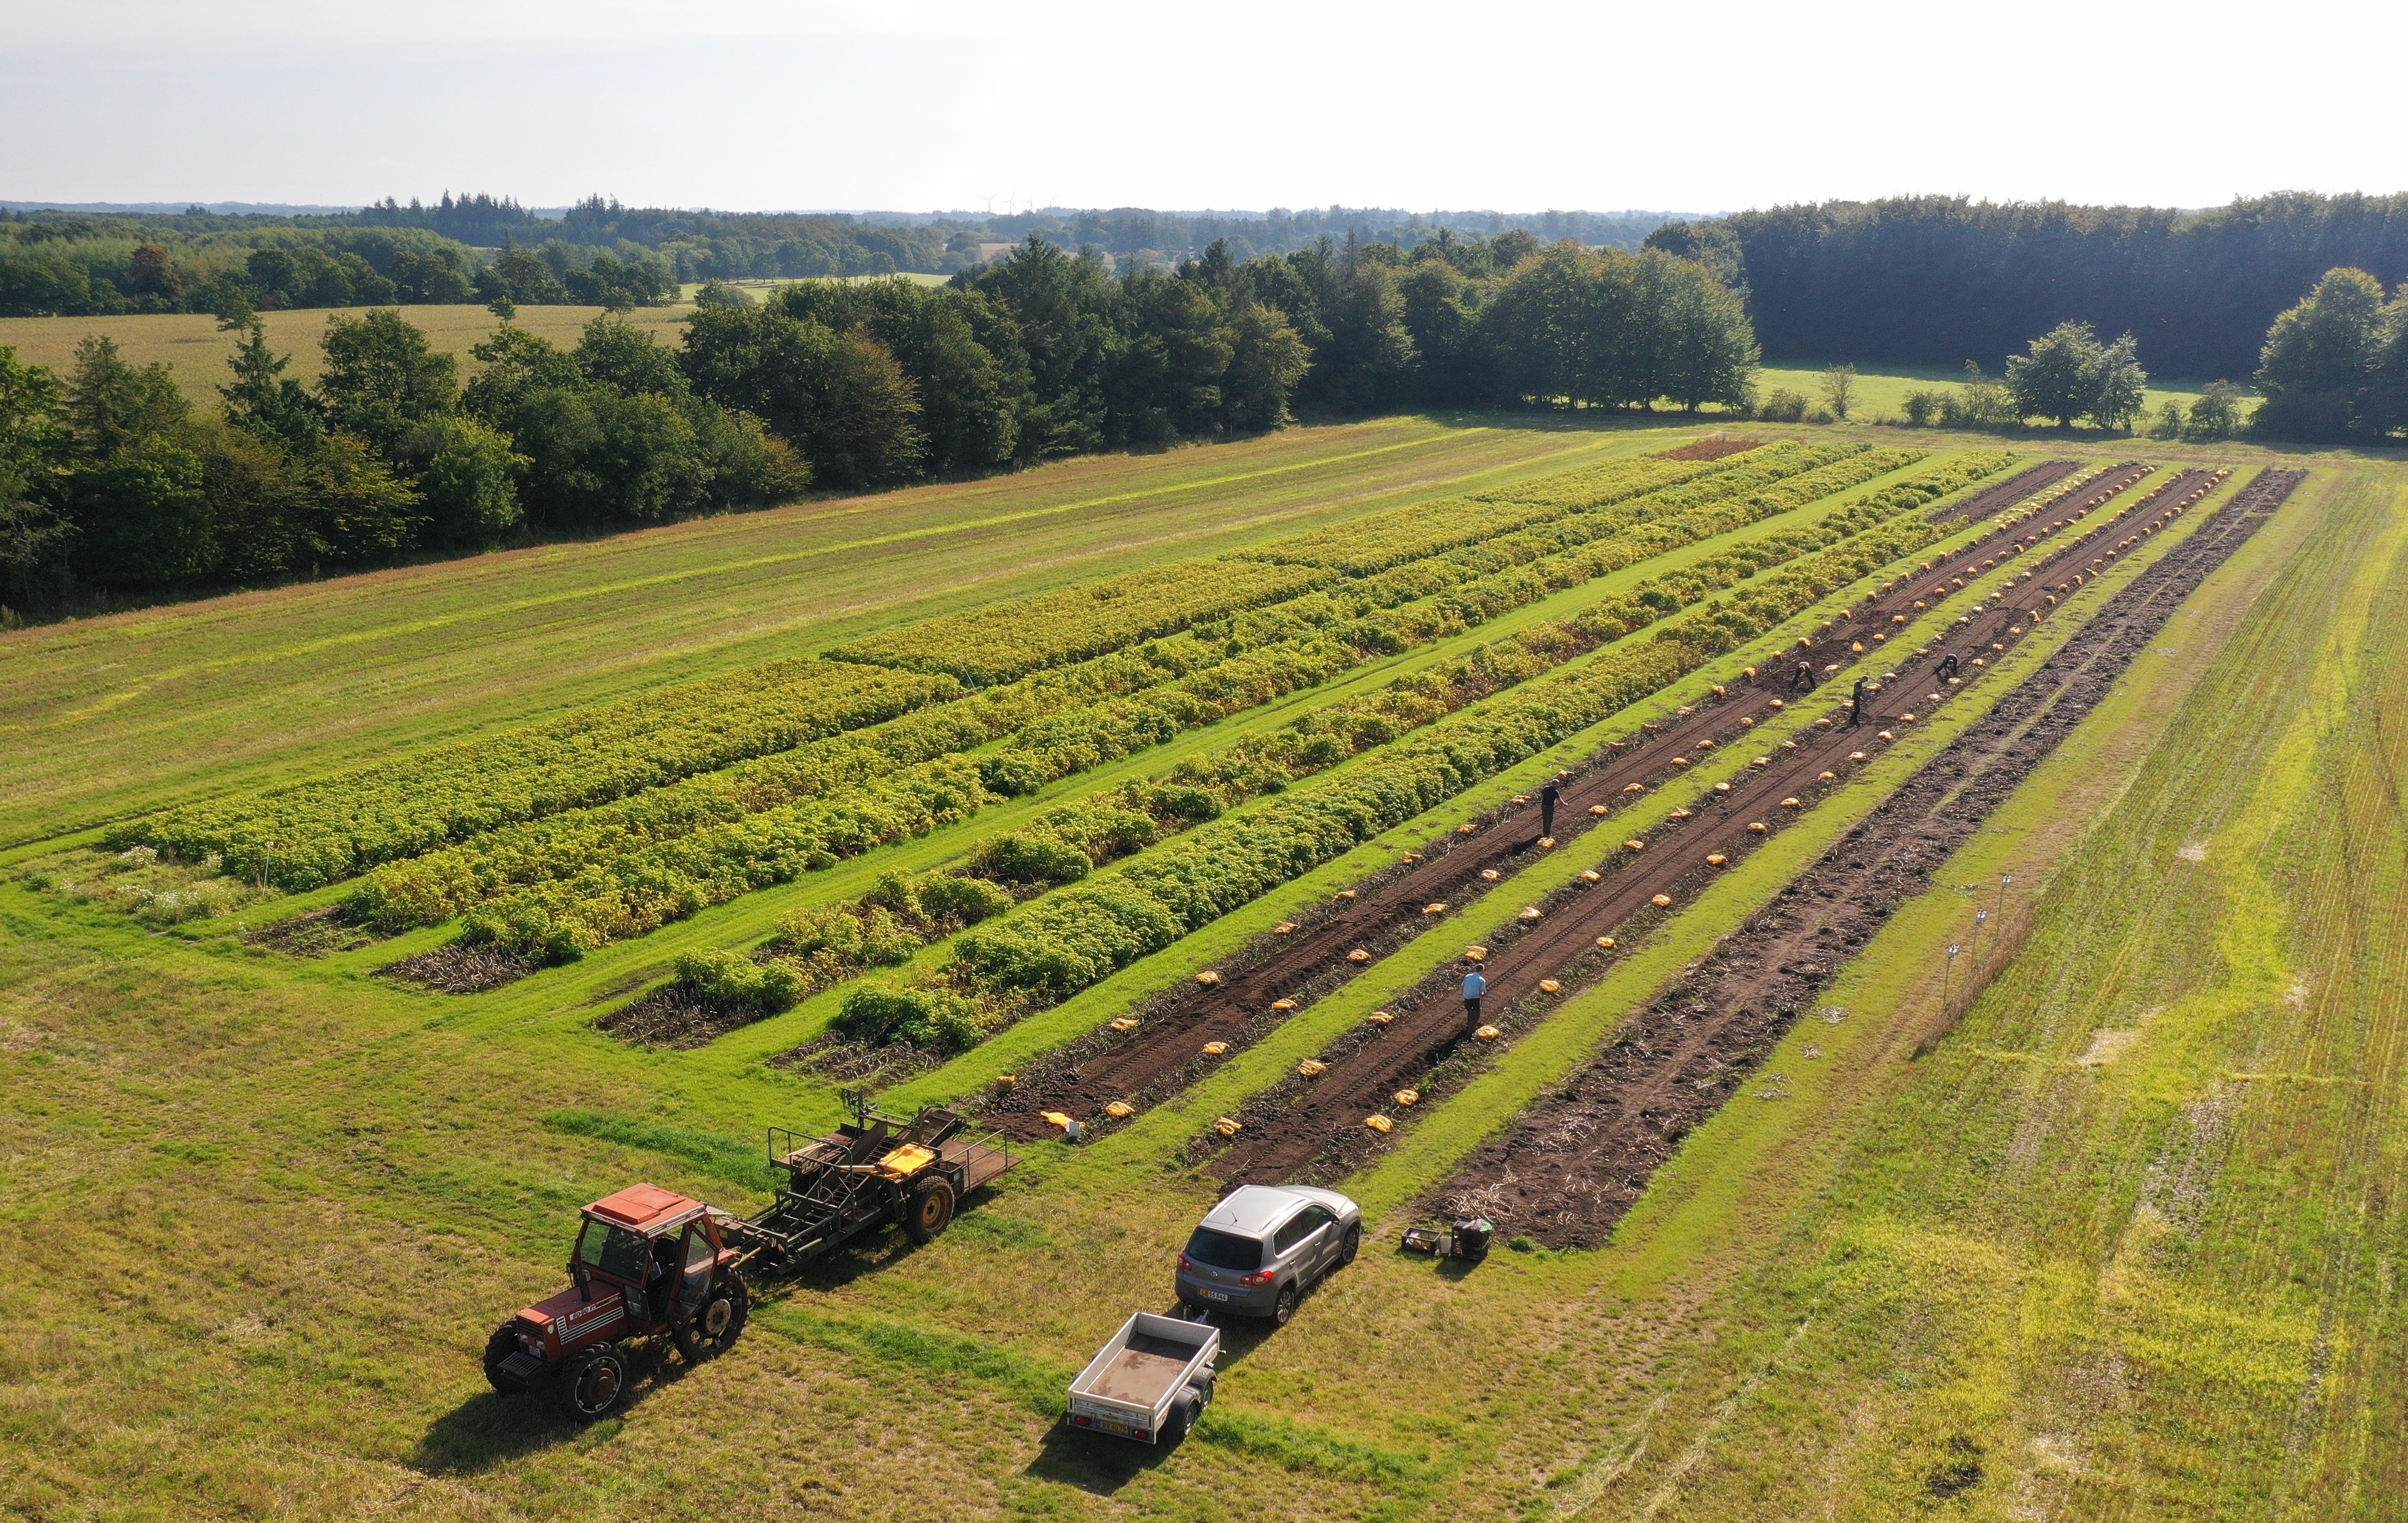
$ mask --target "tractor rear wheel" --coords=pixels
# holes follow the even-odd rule
[[[733,1271],[724,1272],[688,1328],[682,1330],[676,1345],[688,1365],[696,1365],[717,1357],[735,1343],[749,1315],[749,1288]]]
[[[518,1342],[516,1318],[502,1323],[490,1337],[483,1355],[482,1367],[489,1383],[497,1393],[509,1394],[524,1389],[523,1385],[504,1374],[501,1367],[504,1362],[522,1351]]]
[[[941,1176],[931,1176],[915,1185],[910,1194],[903,1224],[905,1231],[915,1243],[925,1243],[942,1232],[953,1218],[956,1202],[952,1184]]]
[[[627,1384],[627,1368],[624,1355],[614,1343],[602,1343],[580,1351],[567,1360],[561,1375],[561,1396],[566,1414],[575,1421],[589,1422],[603,1416],[618,1405]]]

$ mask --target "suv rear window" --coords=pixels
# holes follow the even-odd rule
[[[1210,1267],[1233,1271],[1252,1271],[1260,1267],[1262,1260],[1262,1243],[1257,1240],[1199,1226],[1191,1238],[1185,1251],[1190,1259]]]

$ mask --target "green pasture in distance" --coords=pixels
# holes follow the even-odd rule
[[[71,366],[76,347],[87,335],[113,338],[129,364],[166,363],[188,397],[211,411],[222,404],[219,388],[231,378],[226,365],[241,334],[221,330],[218,319],[205,312],[99,316],[0,318],[0,347],[14,348],[18,362],[46,366],[64,376]],[[358,316],[365,309],[306,309],[261,313],[270,348],[292,358],[286,376],[313,386],[323,369],[319,341],[330,316]],[[493,333],[501,322],[481,304],[409,306],[399,309],[406,321],[426,332],[433,349],[459,356],[464,375],[476,367],[467,352]],[[605,311],[596,306],[519,306],[513,325],[563,346],[574,346],[583,327]],[[629,323],[650,331],[665,345],[680,346],[690,306],[635,309],[624,315]]]
[[[1964,367],[1924,367],[1884,365],[1858,367],[1850,422],[1860,424],[1902,421],[1908,394],[1918,390],[1945,390],[1963,383]],[[1821,403],[1823,366],[1775,366],[1763,368],[1758,375],[1759,395],[1768,395],[1778,387],[1806,395],[1812,404]],[[2144,400],[2145,424],[2168,400],[2175,401],[2186,409],[2214,377],[2188,379],[2152,376]],[[2078,424],[2076,430],[2099,437],[2103,432]],[[2248,376],[2229,378],[2248,390]],[[2000,374],[1999,368],[1985,365],[1985,371],[1995,379]]]

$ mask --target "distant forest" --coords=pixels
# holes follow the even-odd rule
[[[1116,267],[1171,268],[1219,242],[1238,260],[1298,252],[1326,238],[1412,250],[1430,241],[1473,242],[1512,233],[1634,251],[1663,217],[1640,213],[1422,213],[1350,208],[1187,217],[1138,209],[1031,212],[968,221],[937,218],[887,224],[842,214],[736,214],[629,207],[595,195],[557,216],[532,211],[507,196],[446,194],[433,204],[393,200],[334,215],[99,212],[0,210],[0,317],[488,302],[504,296],[518,304],[650,305],[672,299],[679,285],[697,281],[956,272],[983,264],[982,251],[1036,236],[1068,251],[1096,249]]]
[[[1067,252],[1039,234],[939,286],[896,280],[792,281],[763,299],[721,280],[705,282],[676,348],[607,312],[565,349],[515,324],[516,301],[494,297],[495,328],[465,369],[393,305],[329,320],[314,387],[289,379],[255,312],[227,321],[245,331],[214,407],[194,407],[164,365],[132,365],[106,336],[87,338],[63,376],[0,352],[0,573],[15,608],[59,608],[93,590],[207,588],[484,548],[536,534],[622,527],[785,500],[811,486],[851,489],[1009,469],[1063,454],[1276,430],[1297,414],[1354,416],[1416,406],[1745,407],[1757,355],[1740,300],[1701,264],[1656,251],[1600,251],[1511,230],[1491,239],[1430,238],[1413,248],[1320,238],[1295,252],[1241,259],[1222,240],[1172,269]],[[543,257],[511,247],[479,280],[519,266],[528,281],[550,279]]]
[[[2389,288],[2408,280],[2408,195],[2283,194],[2243,199],[2208,211],[1986,202],[1941,195],[1781,207],[1714,221],[1669,223],[1649,235],[1649,246],[1703,258],[1747,293],[1749,310],[1769,360],[1958,366],[1971,359],[1992,368],[2032,336],[2071,319],[2108,335],[2132,333],[2151,369],[2162,375],[2244,380],[2258,368],[2270,324],[2335,267],[2358,267]]]

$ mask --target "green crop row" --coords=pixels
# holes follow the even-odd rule
[[[539,821],[378,870],[351,898],[356,916],[393,928],[436,923],[481,904],[467,932],[552,957],[574,955],[740,893],[849,855],[854,843],[895,841],[1308,685],[1384,653],[1420,643],[1616,568],[1778,512],[1914,461],[1920,453],[1849,450],[1841,461],[1811,471],[1817,451],[1789,451],[1762,468],[1799,471],[1786,482],[1733,473],[1754,490],[1734,502],[1637,525],[1627,544],[1611,539],[1566,553],[1584,559],[1579,568],[1542,559],[1453,590],[1442,611],[1412,604],[1345,624],[1299,633],[1212,664],[1162,687],[1032,718],[1003,751],[980,762],[981,792],[966,792],[939,756],[994,732],[963,731],[950,746],[942,728],[981,700],[920,713],[890,726],[685,783],[591,812]],[[924,768],[944,807],[924,808],[906,769]],[[1170,658],[1163,645],[1148,645],[1116,659]],[[1054,679],[1042,672],[1018,687]]]
[[[499,735],[439,746],[305,783],[190,805],[114,826],[105,838],[113,851],[144,844],[192,861],[216,853],[229,872],[297,892],[351,877],[379,863],[407,857],[512,823],[592,805],[827,735],[890,719],[961,692],[953,679],[852,664],[796,658],[674,687]]]
[[[952,674],[977,685],[1001,682],[1296,596],[1303,591],[1422,559],[1544,519],[1621,501],[1735,466],[1738,456],[1716,462],[1671,461],[1650,456],[1565,474],[1581,478],[1581,489],[1563,488],[1549,504],[1491,504],[1467,497],[1383,510],[1347,524],[1292,536],[1217,559],[1182,562],[924,622],[860,639],[830,653],[842,659]]]
[[[1573,620],[1536,627],[1365,697],[1331,706],[1285,729],[1189,760],[1161,779],[1137,782],[1046,812],[1023,829],[989,841],[955,879],[955,893],[982,879],[1021,891],[1077,882],[1098,866],[1217,816],[1227,807],[1271,794],[1658,620],[1667,611],[1692,606],[1774,564],[1838,543],[2000,470],[2014,458],[2003,451],[1953,459],[1911,481],[1823,516],[1815,524],[1739,546],[1585,610]],[[1083,984],[1077,976],[1119,965],[1096,959],[1097,916],[1111,911],[1134,948],[1171,923],[1114,879],[1043,901],[1064,903],[1063,919],[1035,904],[995,927],[1010,971],[982,980],[996,955],[965,950],[954,965],[972,989],[987,984],[974,1018],[964,1016],[958,991],[946,997],[947,1019],[931,1023],[911,1015],[920,1007],[882,988],[856,989],[845,1001],[838,1028],[866,1041],[938,1040],[954,1049],[1025,1011],[1029,994],[1054,998]],[[794,964],[814,990],[910,956],[960,926],[988,919],[1000,899],[983,898],[976,914],[939,916],[907,912],[908,896],[884,884],[858,900],[815,908],[791,917],[765,952],[771,959]],[[1910,522],[1846,550],[1844,560],[1820,556],[1808,575],[1806,600],[1938,535],[1928,524]],[[1802,605],[1796,586],[1742,595],[1739,612],[1715,611],[1710,638],[1720,650]],[[1251,868],[1237,880],[1268,887],[1325,858],[1277,831],[1252,843]],[[1183,857],[1168,872],[1183,882],[1195,878]],[[1145,879],[1155,872],[1141,863],[1129,870]],[[1320,844],[1343,850],[1332,835]]]
[[[235,796],[127,823],[108,833],[114,850],[140,844],[195,861],[215,853],[229,872],[301,891],[517,824],[602,804],[961,697],[958,681],[941,672],[902,673],[885,665],[787,659],[579,712],[504,735],[440,747],[299,785]],[[1175,621],[1288,597],[1328,576],[1290,568],[1223,567],[1203,604],[1187,606]],[[1153,606],[1177,601],[1154,572],[1047,596],[1094,608],[1129,600]],[[1373,603],[1390,603],[1422,596],[1421,581],[1444,584],[1478,574],[1474,568],[1452,567],[1363,590]],[[1138,686],[1191,669],[1210,657],[1163,652],[1172,669],[1144,676]],[[843,778],[848,770],[809,758],[797,769],[815,778]],[[997,725],[992,712],[973,717],[986,729],[972,744],[1009,731],[1019,720]],[[943,749],[922,749],[907,760],[932,758]],[[1026,600],[1005,608],[1037,613]]]
[[[1511,669],[1533,657],[1555,664],[1611,641],[1660,615],[1646,591],[1507,641],[1489,659],[1505,668],[1512,690],[1455,713],[1323,785],[1286,792],[1260,808],[1207,824],[1126,865],[1108,880],[1064,889],[963,935],[955,943],[955,981],[982,990],[1033,992],[1064,999],[1310,869],[1674,682],[1864,574],[1940,538],[1942,529],[1911,516],[1874,529],[1722,598],[1649,641],[1573,671],[1521,683]],[[1915,507],[2002,468],[2011,455],[1989,452],[1948,463],[1933,472],[1930,494],[1902,490],[1884,495]],[[1433,674],[1433,681],[1464,686],[1464,677]]]
[[[1746,464],[1746,457],[1733,456],[1715,461],[1680,461],[1647,455],[1541,479],[1562,483],[1543,498],[1478,495],[1387,510],[1344,524],[1292,536],[1233,553],[1225,559],[1320,567],[1358,577],[1489,539],[1562,514],[1602,508]]]

